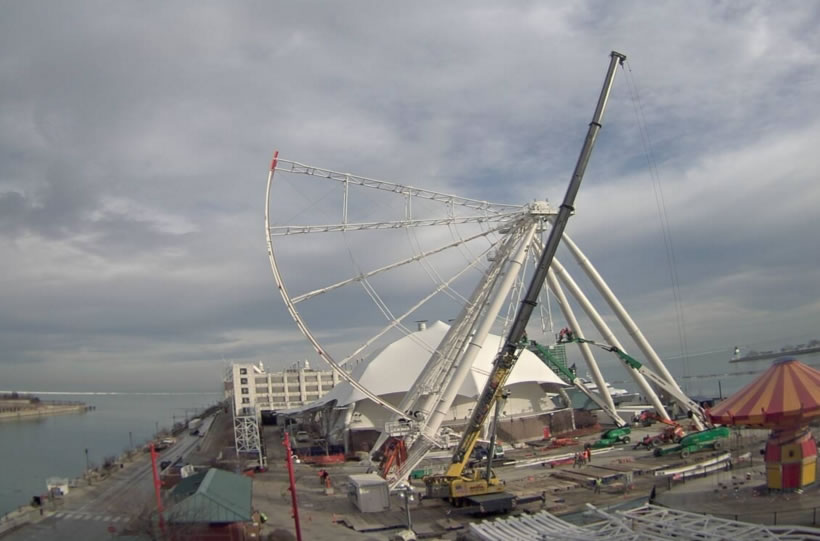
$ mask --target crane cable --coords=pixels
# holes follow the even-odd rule
[[[632,72],[631,66],[627,60],[625,71],[632,102],[649,171],[660,223],[672,288],[677,330],[682,353],[683,377],[688,378],[689,374],[688,351],[686,335],[686,326],[678,275],[676,259],[667,210],[662,188],[662,184],[648,131],[642,103]]]

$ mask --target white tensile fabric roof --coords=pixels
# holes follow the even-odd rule
[[[435,350],[450,327],[445,323],[437,321],[426,329],[412,333],[390,344],[374,356],[359,363],[352,372],[354,378],[376,395],[382,396],[393,393],[406,393],[420,374],[431,355],[430,351]],[[459,395],[470,398],[478,396],[484,387],[494,359],[500,347],[501,337],[491,334],[487,338],[475,360],[471,371],[459,390]],[[565,384],[541,360],[528,350],[524,349],[505,385],[526,382]],[[348,383],[342,381],[318,401],[306,406],[312,408],[336,399],[336,406],[345,406],[366,397]],[[422,342],[429,347],[429,351],[418,342]]]

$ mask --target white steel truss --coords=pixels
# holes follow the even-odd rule
[[[342,183],[346,186],[352,184],[367,188],[371,188],[408,196],[440,202],[452,206],[462,206],[485,211],[495,214],[508,213],[513,210],[519,210],[523,207],[519,205],[500,204],[457,196],[365,177],[344,173],[307,165],[277,157],[277,170],[288,173],[301,174],[320,177]]]
[[[520,217],[520,211],[502,214],[452,217],[439,219],[424,219],[361,223],[350,223],[319,225],[289,226],[270,226],[270,235],[275,236],[283,236],[297,234],[320,233],[386,229],[397,229],[411,227],[421,227],[473,223],[484,223],[507,222],[512,221]]]
[[[334,284],[317,289],[301,295],[295,296],[291,299],[294,304],[307,300],[315,296],[329,292],[354,282],[358,282],[389,271],[408,264],[414,263],[423,259],[442,252],[448,249],[456,247],[465,243],[497,232],[503,227],[509,226],[497,226],[494,228],[434,249],[419,253],[411,257],[381,267],[338,282]]]
[[[405,417],[411,418],[414,422],[413,430],[405,436],[406,444],[414,443],[419,444],[416,440],[419,435],[424,435],[427,440],[422,449],[417,449],[409,454],[405,465],[420,462],[435,442],[437,427],[434,431],[427,428],[431,407],[440,398],[448,379],[448,371],[456,364],[456,357],[464,348],[465,341],[473,329],[498,277],[502,270],[504,258],[496,257],[491,267],[487,270],[470,298],[465,304],[460,314],[429,359],[422,373],[403,397],[399,407]],[[516,237],[508,234],[503,244],[498,249],[500,253],[506,253]],[[377,440],[374,449],[378,449],[390,434],[385,429]],[[392,425],[399,420],[401,416],[393,416],[387,425]],[[402,478],[397,476],[396,482]]]
[[[247,410],[252,410],[245,415],[237,415],[234,407],[234,413],[233,422],[236,453],[238,458],[243,454],[248,454],[257,455],[260,466],[266,466],[266,458],[263,450],[258,416],[253,408],[244,408]]]
[[[399,484],[423,459],[432,447],[430,442],[437,434],[443,420],[452,405],[463,382],[466,378],[494,322],[516,279],[526,257],[526,253],[538,224],[534,221],[530,221],[523,235],[510,245],[510,254],[502,260],[507,264],[500,284],[494,289],[492,297],[488,297],[486,307],[481,315],[471,327],[471,332],[463,338],[461,343],[469,342],[466,348],[462,347],[458,349],[459,356],[448,360],[444,376],[435,390],[424,397],[416,397],[416,403],[423,400],[421,410],[425,416],[421,429],[430,437],[415,440],[409,450],[407,459],[399,468],[395,479],[391,483],[391,488]]]
[[[470,524],[470,534],[477,539],[489,541],[517,541],[586,540],[603,539],[616,541],[685,540],[715,540],[734,541],[746,539],[770,541],[820,540],[820,529],[796,526],[774,526],[758,525],[687,512],[649,504],[631,510],[612,513],[601,510],[587,503],[591,513],[599,516],[604,520],[585,526],[581,526],[567,522],[546,511],[525,515]]]
[[[532,236],[534,231],[543,231],[557,212],[546,201],[539,201],[523,205],[496,204],[315,167],[279,158],[276,154],[268,176],[265,215],[267,244],[271,267],[278,289],[293,320],[321,358],[344,380],[370,400],[392,413],[388,426],[402,429],[392,431],[394,435],[401,433],[410,452],[401,473],[417,464],[438,441],[439,422],[472,364],[473,358],[467,352],[473,342],[478,343],[498,317],[497,307],[489,308],[493,302],[511,301],[511,276],[521,269],[521,249],[537,255],[542,247]],[[338,233],[355,235],[356,230],[405,230],[414,255],[369,266],[359,265],[348,245],[356,272],[296,295],[290,294],[282,276],[273,239],[296,234]],[[359,383],[343,365],[363,355],[390,331],[397,330],[413,338],[405,322],[439,292],[461,302],[461,311],[442,341],[431,354],[424,369],[398,405],[391,404]],[[338,361],[319,341],[300,312],[303,303],[346,286],[360,286],[386,320],[373,335]],[[320,182],[341,183],[341,223],[318,225],[271,225],[271,192],[276,172],[311,176]],[[418,263],[435,285],[403,312],[394,314],[370,279]],[[582,331],[566,300],[569,295],[576,300],[606,343],[624,350],[613,332],[563,266],[555,259],[550,270],[549,287],[561,302],[565,318],[582,337]],[[593,266],[569,238],[563,239],[583,271],[600,291],[620,322],[653,366],[664,366]],[[348,212],[353,193],[352,187],[376,190],[402,199],[399,204],[384,206],[391,212],[384,221],[350,221]],[[430,262],[433,255],[461,253],[466,261],[461,268],[445,277]],[[417,232],[426,227],[448,228],[453,239],[423,248]],[[458,293],[452,285],[469,270],[478,271],[482,274],[469,299]],[[579,344],[607,406],[612,406],[603,379],[588,346]],[[661,416],[668,416],[655,392],[641,374],[627,370]],[[432,216],[415,216],[414,198],[434,203]],[[460,224],[470,224],[480,232],[463,235],[455,228]],[[477,241],[488,244],[476,256],[469,243]],[[376,451],[390,434],[385,430],[374,447]],[[456,215],[456,207],[467,208],[470,215]],[[664,369],[659,371],[664,377],[669,373]],[[489,263],[480,265],[486,257]],[[319,215],[323,223],[326,215]]]

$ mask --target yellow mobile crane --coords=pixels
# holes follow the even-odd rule
[[[497,478],[490,467],[483,471],[479,467],[466,471],[472,452],[480,433],[481,428],[488,416],[526,343],[526,326],[537,303],[539,293],[545,282],[548,271],[569,218],[573,211],[573,204],[601,126],[601,122],[611,89],[617,66],[625,61],[625,55],[613,51],[610,55],[609,67],[587,135],[566,193],[557,215],[527,291],[509,331],[503,347],[495,359],[493,368],[452,457],[450,466],[445,473],[425,477],[427,497],[447,498],[455,505],[462,505],[467,498],[483,506],[482,498],[503,493],[505,483]],[[502,506],[512,501],[511,497],[506,499]]]

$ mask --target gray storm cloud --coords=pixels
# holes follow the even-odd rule
[[[310,355],[280,301],[268,266],[263,225],[265,174],[274,147],[290,158],[325,167],[478,198],[514,203],[561,198],[579,150],[611,49],[627,53],[630,62],[619,78],[568,231],[588,253],[661,351],[677,348],[669,273],[655,194],[659,185],[675,249],[677,271],[692,342],[706,349],[800,334],[814,338],[820,308],[809,293],[818,289],[818,155],[813,149],[820,133],[818,6],[802,2],[715,4],[557,2],[504,5],[488,2],[328,5],[320,3],[200,3],[193,7],[159,3],[87,3],[14,3],[6,6],[0,24],[0,376],[6,387],[40,382],[47,387],[215,388],[225,360],[267,359],[273,367]],[[289,268],[305,269],[292,280],[305,287],[332,277],[318,265],[340,266],[348,257],[344,247],[319,238],[304,241]],[[318,331],[342,350],[366,337],[380,322],[345,317],[357,304],[316,308]],[[294,221],[326,207],[297,182],[281,193]],[[430,279],[418,268],[418,283],[403,275],[404,289],[384,281],[397,305],[424,292]],[[458,303],[445,302],[429,319],[454,317]],[[384,238],[383,254],[395,257],[408,247]]]

